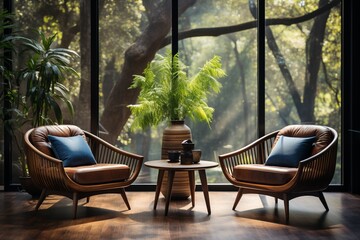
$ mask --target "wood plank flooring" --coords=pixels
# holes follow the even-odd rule
[[[92,197],[87,205],[82,199],[78,211],[78,219],[72,220],[72,203],[69,199],[57,196],[49,196],[36,214],[33,210],[36,203],[27,193],[17,192],[0,192],[0,239],[5,240],[62,239],[60,240],[82,239],[86,240],[99,239],[202,239],[210,240],[215,239],[225,240],[232,239],[342,239],[360,239],[360,196],[353,195],[346,193],[324,193],[330,209],[327,213],[318,199],[313,197],[301,197],[290,201],[290,225],[285,225],[283,202],[279,200],[279,205],[275,207],[274,199],[266,197],[264,207],[258,195],[244,195],[235,212],[231,208],[237,192],[209,192],[212,214],[208,216],[204,198],[201,192],[196,192],[195,197],[196,204],[192,209],[190,200],[180,201],[171,201],[168,216],[164,216],[165,200],[160,198],[156,212],[153,210],[154,192],[126,192],[132,209],[128,211],[120,195],[111,194]]]

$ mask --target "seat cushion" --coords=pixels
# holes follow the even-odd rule
[[[65,171],[70,178],[77,183],[86,185],[95,184],[109,183],[114,182],[123,181],[129,178],[130,174],[130,169],[127,165],[119,164],[97,164],[95,165],[82,166],[74,167],[64,167]]]
[[[297,168],[282,167],[276,166],[268,166],[261,164],[245,164],[243,165],[238,165],[234,167],[233,173],[233,177],[239,181],[254,183],[260,184],[273,185],[281,185],[285,184],[291,180],[295,175],[297,171]]]

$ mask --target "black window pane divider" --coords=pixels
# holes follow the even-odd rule
[[[3,127],[4,129],[4,140],[4,160],[5,158],[4,165],[4,190],[7,191],[15,190],[17,188],[12,185],[12,136],[8,129],[6,128],[4,123]],[[12,54],[10,50],[5,48],[3,49],[4,53],[4,66],[9,69],[13,68],[12,67],[12,62],[10,59],[12,58]],[[13,9],[12,0],[4,0],[3,9],[9,13],[12,13]],[[5,121],[12,117],[6,113],[7,109],[12,108],[7,98],[5,96],[4,103],[4,107]],[[9,86],[5,83],[5,79],[2,79],[4,86],[4,95],[9,90]],[[4,29],[4,35],[8,35],[12,33],[11,29]]]
[[[258,137],[265,136],[265,4],[264,0],[258,0],[257,15],[258,25],[257,38],[258,50],[257,61],[258,67],[257,65],[258,77],[258,115],[257,117],[258,121]]]
[[[172,56],[174,56],[178,51],[178,0],[173,0],[172,3]]]
[[[93,0],[90,5],[91,9],[91,37],[90,35],[91,41],[91,69],[90,67],[91,75],[90,73],[91,79],[91,97],[90,95],[91,101],[91,120],[90,118],[91,131],[93,134],[98,135],[99,129],[99,4],[98,0]]]

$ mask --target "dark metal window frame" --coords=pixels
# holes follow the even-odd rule
[[[12,173],[12,137],[10,132],[3,125],[4,131],[4,140],[6,139],[6,141],[4,141],[4,186],[5,191],[10,190],[11,190],[15,187],[11,185]],[[12,56],[8,49],[3,49],[5,57],[4,61],[4,65],[10,68],[12,67],[12,64],[10,60]],[[12,3],[12,1],[8,0],[4,0],[4,2],[3,9],[8,12],[11,13],[13,8]],[[4,103],[4,108],[5,110],[11,107],[9,102],[8,102],[6,97],[5,96]],[[7,85],[3,84],[0,84],[4,86],[4,92],[7,92],[9,90]],[[11,29],[6,29],[4,33],[5,34],[11,34]],[[10,116],[4,112],[5,118],[5,120],[9,119]],[[5,82],[4,78],[0,80],[4,82],[5,84]]]

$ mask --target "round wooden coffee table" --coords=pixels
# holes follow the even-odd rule
[[[165,215],[168,215],[169,203],[170,203],[172,187],[175,174],[175,172],[180,171],[187,171],[189,175],[190,188],[192,204],[193,208],[195,205],[195,171],[198,171],[200,176],[201,184],[209,216],[211,213],[210,202],[209,198],[208,187],[205,170],[209,168],[213,168],[218,166],[218,163],[214,162],[201,160],[199,163],[187,165],[183,165],[179,162],[173,163],[166,160],[155,160],[153,161],[149,161],[144,163],[145,166],[159,170],[156,189],[154,205],[154,209],[156,209],[161,187],[162,182],[165,171],[169,172],[168,173],[168,177],[167,192],[165,210]]]

